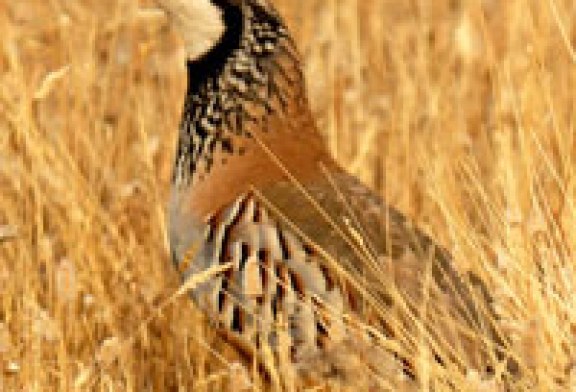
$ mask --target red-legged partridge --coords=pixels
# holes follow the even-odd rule
[[[475,338],[481,328],[491,332],[490,323],[483,320],[490,303],[484,293],[471,289],[457,272],[449,255],[363,184],[350,175],[331,158],[313,120],[307,100],[299,56],[289,32],[275,9],[266,0],[158,0],[183,38],[187,54],[188,87],[180,130],[169,210],[170,240],[175,264],[184,277],[226,264],[225,270],[192,290],[192,297],[218,329],[241,348],[256,353],[266,346],[280,358],[281,350],[297,369],[335,375],[346,372],[353,353],[369,358],[367,366],[376,373],[383,360],[376,352],[392,353],[410,375],[413,371],[407,360],[424,341],[440,362],[478,354]]]

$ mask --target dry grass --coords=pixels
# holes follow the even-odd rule
[[[158,19],[138,12],[136,0],[38,0],[16,1],[0,0],[0,353],[0,391],[108,391],[219,390],[249,382],[239,369],[219,356],[227,347],[212,336],[189,300],[180,297],[158,311],[158,307],[178,289],[178,280],[169,260],[165,232],[164,210],[185,81],[179,41]],[[517,389],[554,390],[576,389],[576,268],[574,261],[576,238],[576,6],[572,0],[419,0],[415,1],[385,0],[278,0],[304,55],[312,106],[330,147],[339,161],[378,190],[452,251],[461,269],[475,271],[486,279],[513,345],[512,350],[525,369]],[[472,371],[464,375],[429,372],[420,388],[448,389],[446,380],[453,379],[461,390],[492,390],[496,386]]]

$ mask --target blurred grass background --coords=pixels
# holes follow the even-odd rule
[[[144,10],[154,3],[134,0],[0,0],[0,315],[0,390],[51,391],[237,390],[244,376],[213,353],[227,350],[210,332],[190,302],[182,297],[156,314],[159,304],[177,289],[179,282],[168,257],[164,211],[185,84],[183,53],[179,41],[163,20]],[[303,54],[310,99],[317,121],[337,159],[452,251],[461,270],[473,270],[487,281],[505,327],[513,342],[512,350],[526,370],[518,384],[518,389],[565,390],[576,387],[576,294],[575,290],[576,198],[576,4],[571,0],[371,0],[277,0]],[[497,386],[472,371],[464,375],[429,372],[426,384],[443,391],[451,378],[461,390],[494,390]]]

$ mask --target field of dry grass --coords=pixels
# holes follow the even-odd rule
[[[0,0],[0,345],[0,391],[211,391],[252,385],[255,391],[259,383],[222,358],[228,348],[213,336],[190,301],[182,297],[165,304],[180,284],[168,258],[164,212],[185,81],[181,44],[162,20],[140,10],[153,4],[134,0]],[[576,4],[571,0],[371,0],[278,0],[279,7],[301,46],[314,114],[336,159],[372,186],[452,252],[461,271],[473,270],[486,280],[507,334],[511,337],[511,351],[524,369],[516,389],[569,390],[576,388],[576,92]],[[449,390],[451,379],[459,390],[495,390],[498,383],[471,371],[463,375],[441,370],[421,359],[421,389]]]

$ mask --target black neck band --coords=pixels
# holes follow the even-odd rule
[[[211,0],[213,4],[222,10],[225,29],[224,33],[221,38],[212,49],[197,59],[187,61],[188,80],[188,89],[189,93],[197,92],[200,87],[206,80],[214,78],[221,73],[229,58],[235,50],[239,49],[243,30],[243,17],[242,12],[239,6],[231,5],[227,0]]]

